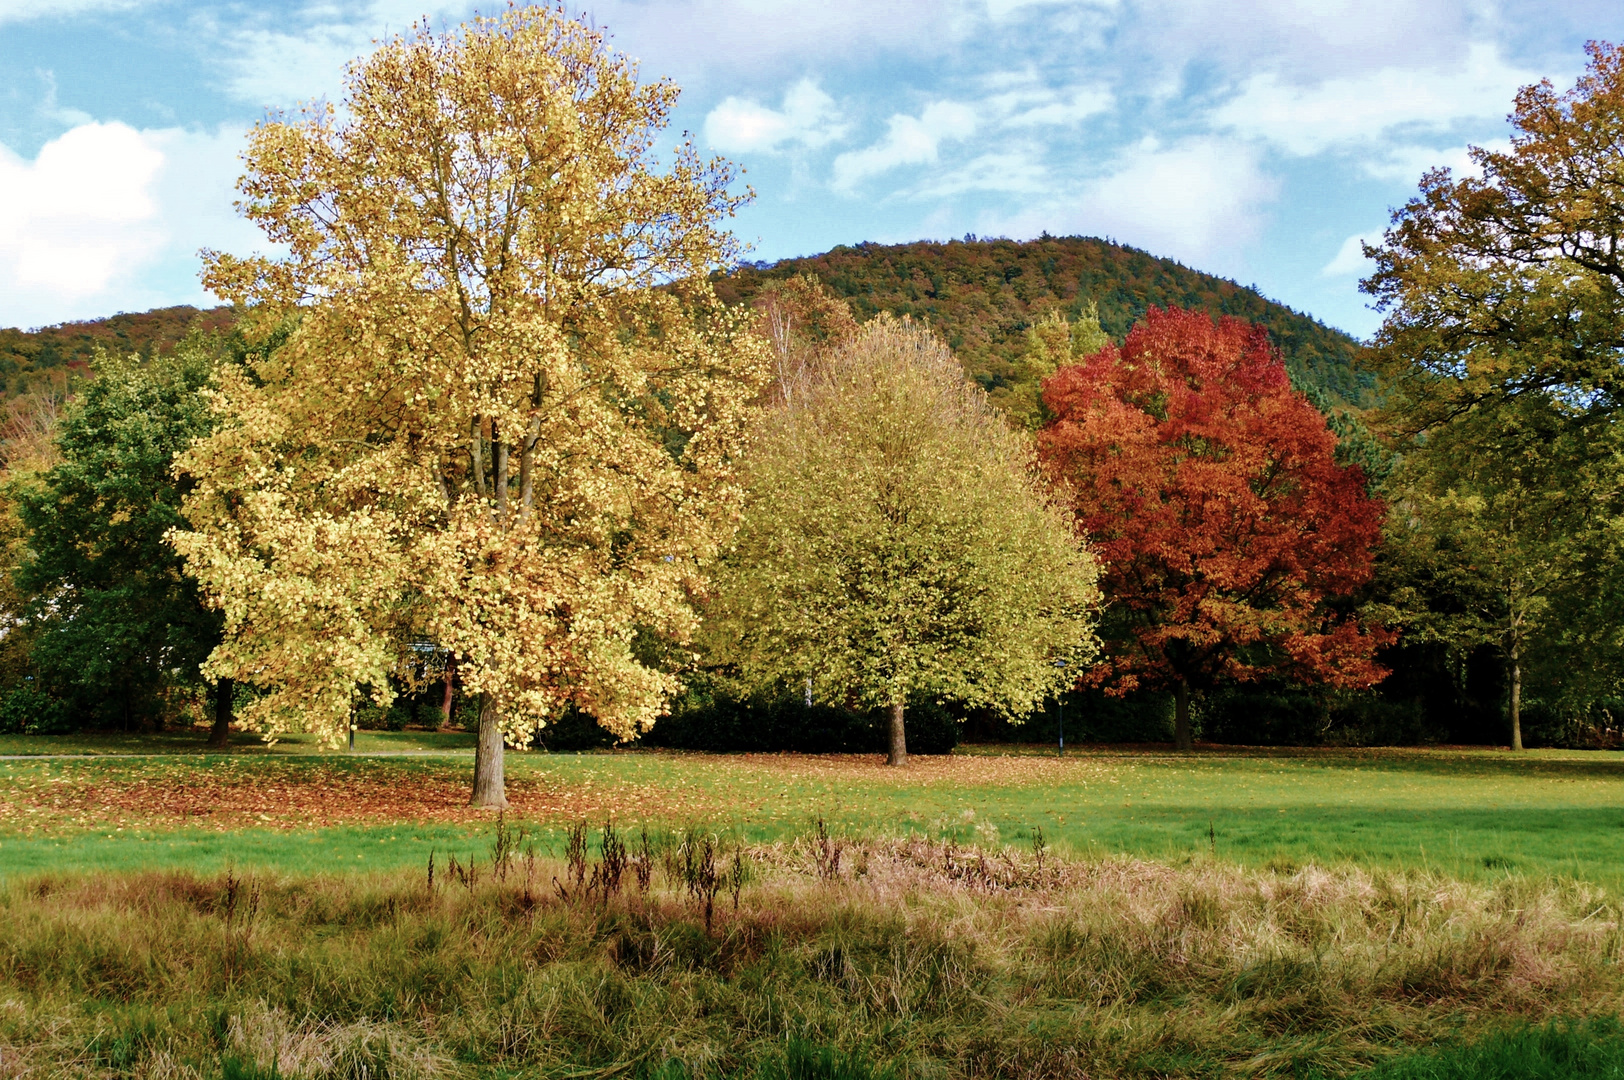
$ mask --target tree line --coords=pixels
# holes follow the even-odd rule
[[[748,303],[728,303],[714,283],[739,252],[723,225],[739,204],[733,166],[682,143],[664,165],[652,152],[678,93],[668,81],[648,82],[596,32],[549,9],[521,8],[441,34],[418,26],[352,68],[343,115],[321,105],[256,127],[246,155],[244,211],[287,254],[269,259],[206,253],[204,282],[238,313],[229,333],[197,332],[158,360],[105,357],[56,425],[10,439],[0,723],[24,731],[81,723],[136,725],[182,716],[341,741],[363,711],[443,688],[474,706],[476,804],[503,803],[502,753],[577,715],[626,740],[647,732],[693,687],[736,699],[795,699],[881,713],[891,763],[907,761],[909,710],[948,706],[1021,721],[1063,694],[1169,695],[1177,745],[1191,745],[1207,704],[1244,687],[1294,695],[1321,719],[1393,699],[1394,673],[1494,660],[1514,746],[1531,697],[1604,735],[1617,682],[1615,373],[1619,270],[1604,240],[1620,201],[1563,202],[1617,161],[1621,53],[1594,45],[1591,70],[1572,91],[1524,90],[1511,151],[1479,154],[1481,180],[1430,173],[1379,249],[1369,288],[1388,313],[1375,349],[1377,407],[1358,413],[1300,393],[1267,329],[1237,317],[1152,305],[1121,335],[1107,332],[1097,306],[1053,308],[1027,325],[1009,394],[989,395],[930,325],[856,307],[807,274],[759,281]]]

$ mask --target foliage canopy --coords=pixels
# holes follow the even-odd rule
[[[892,710],[892,763],[904,760],[903,711],[911,698],[928,695],[1024,715],[1068,680],[1061,661],[1075,669],[1095,655],[1096,565],[1074,536],[1068,514],[1050,501],[1025,436],[1009,430],[943,345],[922,328],[883,316],[863,326],[849,342],[819,354],[765,421],[743,468],[748,497],[736,544],[719,568],[708,634],[715,653],[757,684],[809,684],[817,698]]]
[[[1472,407],[1533,391],[1548,391],[1587,408],[1615,412],[1624,401],[1624,259],[1617,242],[1624,229],[1624,47],[1591,42],[1589,68],[1572,89],[1559,94],[1548,80],[1519,90],[1511,119],[1515,131],[1508,151],[1469,148],[1482,176],[1456,179],[1448,169],[1435,169],[1422,177],[1419,195],[1396,213],[1381,245],[1365,249],[1377,267],[1363,286],[1388,314],[1377,339],[1379,365],[1397,393],[1390,403],[1399,421],[1416,432],[1460,415]]]
[[[194,439],[207,435],[214,423],[205,395],[215,358],[196,340],[172,355],[143,366],[136,357],[101,356],[96,365],[97,377],[83,386],[81,397],[66,410],[55,431],[59,461],[41,474],[14,479],[10,490],[27,537],[16,577],[25,628],[33,634],[32,663],[44,683],[64,698],[85,721],[123,728],[149,721],[166,691],[200,685],[199,667],[220,639],[220,614],[205,607],[196,583],[182,573],[181,560],[166,542],[167,531],[183,523],[179,510],[186,488],[171,476],[171,461]]]
[[[441,36],[419,27],[349,68],[343,121],[330,106],[263,123],[250,136],[244,212],[288,252],[278,260],[210,255],[204,280],[217,293],[249,307],[256,326],[295,325],[285,343],[220,381],[220,431],[179,462],[196,483],[176,545],[226,617],[226,637],[208,669],[265,687],[251,714],[271,732],[302,718],[334,741],[343,735],[358,688],[385,704],[409,642],[422,639],[455,655],[463,687],[485,702],[475,800],[500,804],[500,737],[518,744],[570,705],[629,737],[659,715],[674,678],[639,661],[632,643],[644,631],[685,638],[701,567],[731,530],[737,499],[729,464],[767,363],[761,345],[712,299],[706,279],[735,249],[717,223],[736,207],[730,166],[680,146],[668,171],[658,171],[652,147],[678,95],[670,82],[639,83],[634,62],[607,49],[601,35],[549,8],[516,8]]]
[[[1055,477],[1068,486],[1079,525],[1103,561],[1108,614],[1106,661],[1092,675],[1122,691],[1144,683],[1172,686],[1179,700],[1178,742],[1189,746],[1187,693],[1226,681],[1249,681],[1271,673],[1347,686],[1370,685],[1384,674],[1371,659],[1386,633],[1338,616],[1326,603],[1369,580],[1383,507],[1365,493],[1363,472],[1334,461],[1335,440],[1322,415],[1292,388],[1265,331],[1233,318],[1215,322],[1203,312],[1152,310],[1121,347],[1107,346],[1083,363],[1063,368],[1044,384],[1044,402],[1056,419],[1039,436],[1040,453]]]

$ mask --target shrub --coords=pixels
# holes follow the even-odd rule
[[[1230,686],[1207,695],[1200,705],[1202,736],[1212,742],[1236,745],[1293,746],[1337,745],[1342,746],[1413,745],[1442,741],[1443,731],[1429,722],[1422,701],[1409,699],[1389,699],[1374,691],[1338,691],[1273,684]]]
[[[13,688],[0,702],[0,733],[15,734],[55,734],[72,730],[74,726],[69,711],[61,701],[44,693],[30,682],[25,682]]]
[[[1160,691],[1136,691],[1119,698],[1091,688],[1065,693],[1062,712],[1053,700],[1018,723],[987,715],[972,716],[966,725],[968,739],[978,742],[1057,743],[1062,725],[1067,744],[1106,743],[1146,743],[1171,742],[1174,734],[1174,702],[1171,694]]]
[[[773,698],[738,697],[696,680],[694,687],[640,740],[643,745],[720,752],[870,753],[886,750],[886,718],[881,710],[868,711],[815,703],[809,706],[801,696],[789,691]],[[959,720],[948,706],[928,700],[915,700],[908,705],[906,727],[909,753],[950,754],[959,741]]]

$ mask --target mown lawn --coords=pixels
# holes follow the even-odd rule
[[[1010,748],[969,748],[947,758],[918,758],[900,773],[863,756],[715,755],[636,752],[508,755],[512,818],[525,822],[543,849],[559,851],[560,826],[582,818],[670,828],[698,824],[755,844],[802,835],[820,816],[838,831],[872,836],[917,835],[990,847],[1029,846],[1038,827],[1057,852],[1078,856],[1126,854],[1173,862],[1199,856],[1280,869],[1311,863],[1428,869],[1466,880],[1492,880],[1509,874],[1580,879],[1618,891],[1624,884],[1624,754],[1455,750],[1199,751],[1189,757],[1148,750],[1083,749],[1065,757]],[[54,869],[182,866],[210,872],[230,864],[288,869],[382,869],[426,863],[429,852],[481,848],[488,815],[462,806],[471,760],[462,735],[363,733],[356,755],[325,753],[300,742],[224,755],[131,756],[143,744],[61,740],[54,752],[95,752],[92,758],[0,760],[0,875]]]

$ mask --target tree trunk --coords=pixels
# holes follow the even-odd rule
[[[222,678],[217,681],[215,697],[214,719],[207,745],[212,748],[223,749],[229,745],[230,726],[233,716],[234,681],[230,679]]]
[[[455,659],[448,654],[444,682],[444,695],[441,709],[442,715],[441,730],[451,728],[454,697]]]
[[[1510,652],[1510,700],[1509,707],[1511,727],[1511,750],[1520,751],[1524,750],[1520,722],[1520,701],[1521,693],[1520,658],[1519,651],[1514,644]]]
[[[904,766],[907,762],[907,753],[904,722],[905,704],[899,701],[892,704],[889,708],[889,750],[887,760],[887,766]]]
[[[500,438],[497,423],[493,420],[491,425],[494,480],[494,492],[496,507],[496,519],[500,527],[506,528],[508,520],[509,464],[509,444]]]
[[[504,777],[504,738],[499,722],[498,710],[494,697],[487,693],[481,697],[481,702],[472,794],[469,805],[476,807],[505,808],[507,804]]]
[[[1190,751],[1193,746],[1189,713],[1189,702],[1190,694],[1187,680],[1181,679],[1175,683],[1175,749],[1179,751]]]

